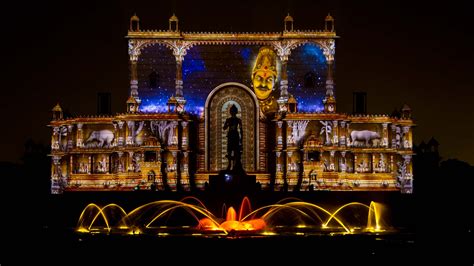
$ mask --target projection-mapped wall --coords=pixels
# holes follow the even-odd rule
[[[251,74],[260,46],[254,45],[202,45],[192,47],[187,53],[183,62],[183,93],[186,100],[186,110],[191,113],[200,114],[204,109],[205,102],[209,93],[220,84],[228,82],[239,82],[251,88]],[[293,50],[289,59],[287,68],[289,85],[289,93],[293,94],[297,100],[300,111],[309,112],[319,111],[323,109],[322,101],[325,91],[326,67],[326,61],[321,49],[315,44],[305,44]],[[165,112],[167,108],[166,104],[170,96],[174,95],[175,89],[176,62],[171,50],[165,46],[156,45],[143,49],[138,63],[139,87],[139,96],[142,100],[141,111],[146,112]],[[278,68],[278,85],[280,80],[281,72]]]

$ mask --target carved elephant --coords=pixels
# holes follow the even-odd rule
[[[97,131],[92,131],[89,137],[86,141],[86,143],[89,143],[93,141],[98,141],[98,147],[102,147],[105,145],[104,144],[108,146],[106,147],[110,147],[114,138],[114,133],[110,130],[101,130]]]
[[[355,144],[355,142],[358,141],[365,142],[365,146],[369,146],[370,141],[376,139],[380,139],[380,134],[374,131],[365,130],[359,131],[354,130],[354,131],[351,132],[351,139],[353,143],[354,146]]]

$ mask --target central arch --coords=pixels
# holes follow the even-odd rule
[[[243,150],[242,155],[242,164],[245,171],[250,172],[255,172],[258,166],[259,155],[258,151],[259,143],[259,129],[258,124],[260,111],[257,98],[251,89],[242,84],[234,82],[228,82],[220,85],[213,89],[207,97],[205,105],[205,131],[206,135],[205,148],[205,167],[206,171],[216,172],[225,169],[227,166],[226,149],[227,141],[223,127],[225,120],[229,115],[228,109],[233,103],[239,110],[238,116],[242,119],[243,134],[242,139]]]

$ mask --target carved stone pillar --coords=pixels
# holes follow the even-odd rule
[[[178,103],[177,111],[179,112],[183,112],[184,110],[184,106],[186,102],[184,98],[183,90],[182,67],[182,63],[189,47],[189,43],[186,42],[176,41],[172,44],[173,48],[173,54],[175,57],[176,63],[176,67],[175,90],[175,97]]]
[[[382,147],[387,148],[388,148],[388,123],[383,123],[382,126]]]
[[[336,120],[334,121],[333,122],[333,144],[334,146],[338,146],[339,144],[338,145],[339,140],[338,135],[339,137],[338,121]]]
[[[411,142],[409,134],[410,134],[410,127],[408,126],[404,126],[403,128],[402,147],[405,149],[411,149]]]
[[[352,140],[350,138],[350,132],[349,125],[350,127],[350,122],[347,122],[346,125],[345,135],[346,137],[346,146],[352,146]]]
[[[177,151],[172,151],[171,154],[172,154],[171,173],[172,174],[168,173],[168,183],[173,191],[176,191],[177,187],[178,178],[178,173],[177,168],[178,170],[177,159],[177,155],[178,155]]]
[[[51,145],[51,149],[54,150],[58,150],[60,149],[59,144],[60,146],[59,142],[60,128],[58,127],[54,127],[53,130],[53,135]]]
[[[281,56],[280,54],[281,66],[281,71],[280,92],[280,96],[278,100],[277,101],[279,107],[279,111],[282,112],[286,112],[287,110],[287,103],[289,98],[288,93],[288,85],[287,68],[287,64],[288,60],[289,50],[288,50],[285,57],[285,55]]]
[[[73,140],[72,135],[73,129],[73,125],[68,125],[67,127],[68,131],[67,138],[67,149],[69,150],[73,149]]]
[[[83,125],[82,123],[78,123],[77,126],[76,143],[76,147],[78,148],[82,148],[83,146]]]
[[[335,171],[335,151],[330,151],[330,158],[329,171]]]
[[[124,134],[125,136],[124,132],[125,128],[123,126],[125,122],[123,121],[118,121],[117,124],[119,128],[118,131],[118,146],[123,146],[124,144]]]
[[[373,152],[371,155],[371,167],[372,173],[375,173],[375,166],[374,168],[375,164],[375,155]]]
[[[52,159],[51,179],[51,193],[54,194],[59,194],[63,192],[63,188],[61,185],[61,178],[62,176],[60,167],[61,157],[62,156],[53,156]]]
[[[345,126],[346,128],[346,123],[345,121],[341,121],[341,126],[339,131],[340,141],[339,139],[340,146],[346,146],[346,132],[345,134],[346,129]]]
[[[181,180],[180,184],[183,190],[188,191],[190,190],[189,170],[188,162],[189,160],[188,152],[183,152],[182,164],[183,166],[181,174]]]
[[[277,121],[277,126],[276,130],[277,134],[277,145],[280,149],[283,145],[283,131],[282,129],[283,121]]]
[[[396,174],[395,170],[394,159],[394,155],[392,155],[394,154],[390,155],[390,171],[392,174]]]
[[[88,166],[87,173],[89,174],[93,173],[93,160],[92,155],[89,155],[88,158]]]
[[[357,168],[357,154],[354,154],[353,167],[355,175],[356,174],[358,173]]]
[[[182,130],[181,143],[182,149],[185,149],[185,151],[188,147],[188,123],[187,121],[183,121],[181,122]]]
[[[283,171],[281,161],[281,152],[277,151],[276,154],[276,171],[277,175],[278,173],[282,173]]]
[[[292,158],[293,152],[291,151],[289,151],[285,154],[287,154],[287,173],[292,171]]]
[[[135,130],[135,121],[127,121],[128,130],[127,133],[126,144],[129,145],[133,145],[134,143],[133,133]]]
[[[138,57],[136,58],[132,58],[131,56],[130,61],[130,69],[131,73],[130,88],[130,95],[136,99],[138,99],[138,78],[137,69]]]
[[[397,144],[396,137],[396,129],[397,129],[396,125],[392,124],[391,126],[392,136],[391,144],[391,148],[396,149],[397,147],[396,142]]]
[[[295,139],[294,141],[292,132],[293,128],[293,121],[287,121],[287,129],[286,133],[287,139],[287,147],[291,147],[294,146],[295,142]]]

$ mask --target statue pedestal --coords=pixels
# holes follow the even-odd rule
[[[221,193],[253,193],[256,189],[256,175],[247,175],[243,169],[239,170],[224,170],[220,171],[218,175],[212,175],[209,177],[210,185],[210,190],[214,192]]]

